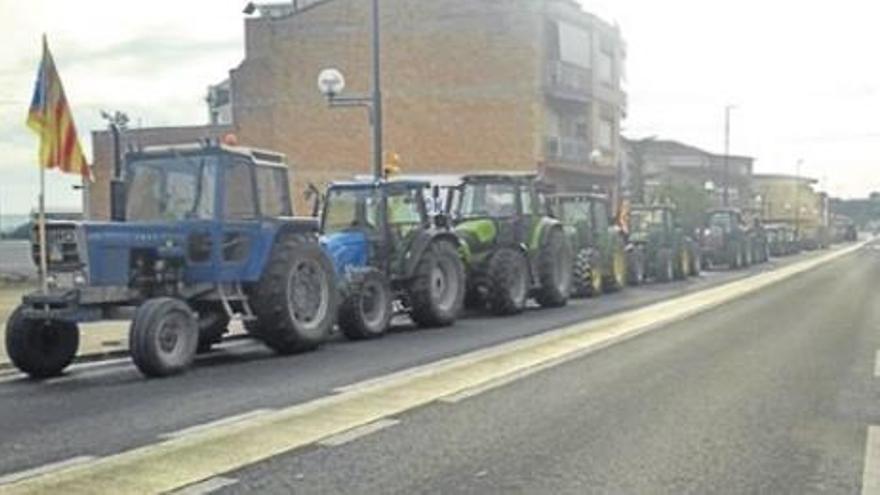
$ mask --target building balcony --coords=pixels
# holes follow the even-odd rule
[[[545,75],[545,89],[551,95],[562,99],[583,102],[590,102],[593,89],[593,76],[591,70],[558,60],[552,60],[547,65]]]
[[[590,143],[586,139],[578,138],[567,138],[556,136],[547,136],[545,140],[545,155],[547,160],[551,161],[575,163],[589,163],[590,159],[591,149]]]

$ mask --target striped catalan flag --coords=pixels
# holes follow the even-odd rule
[[[38,71],[36,84],[26,124],[40,136],[39,163],[42,168],[56,168],[62,172],[81,175],[88,180],[92,179],[91,171],[83,153],[77,134],[72,114],[65,95],[64,90],[46,39],[44,35],[42,59]]]

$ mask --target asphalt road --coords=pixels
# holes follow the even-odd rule
[[[757,293],[651,333],[454,404],[435,404],[395,418],[399,423],[344,445],[297,451],[225,476],[234,482],[218,493],[769,493],[860,493],[867,427],[880,421],[880,387],[875,382],[875,354],[880,345],[880,251],[869,248]]]
[[[302,450],[229,475],[239,480],[230,491],[308,492],[517,491],[532,492],[753,492],[825,482],[827,490],[846,492],[859,485],[866,424],[870,422],[874,352],[880,345],[870,331],[880,320],[874,281],[880,273],[880,253],[867,249],[768,290],[651,334],[455,405],[434,405],[402,416],[400,424],[341,447]],[[143,380],[128,362],[78,366],[69,375],[42,384],[13,376],[0,379],[0,475],[84,455],[101,456],[156,442],[165,433],[262,408],[285,407],[329,394],[334,388],[583,320],[716,285],[748,274],[721,272],[674,284],[646,286],[552,311],[534,310],[514,319],[468,318],[449,330],[411,331],[405,327],[382,341],[359,343],[335,342],[316,353],[279,359],[252,342],[233,342],[206,358],[189,374],[169,380]],[[791,261],[786,260],[752,269],[759,272]]]

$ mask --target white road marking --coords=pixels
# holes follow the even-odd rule
[[[275,411],[274,409],[264,409],[253,410],[242,414],[223,418],[213,421],[185,428],[177,431],[160,434],[158,438],[169,439],[178,438],[184,436],[200,432],[214,428],[224,426],[249,420],[262,416]]]
[[[182,489],[171,492],[171,495],[205,495],[219,490],[222,488],[239,483],[237,479],[224,477],[214,477],[202,482],[191,485]]]
[[[876,495],[880,494],[880,427],[876,426],[869,426],[867,434],[865,458],[862,479],[862,495]]]
[[[0,486],[27,479],[87,463],[97,458],[93,456],[79,456],[73,458],[13,473],[8,474],[0,477]]]
[[[335,447],[343,445],[390,427],[397,425],[401,421],[391,418],[387,418],[370,423],[324,439],[318,442],[318,445],[329,447]]]

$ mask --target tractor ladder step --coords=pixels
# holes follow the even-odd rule
[[[232,284],[218,284],[217,289],[222,304],[231,321],[255,321],[256,317],[249,303],[248,297],[244,292],[240,283]],[[233,308],[233,303],[237,303],[240,307],[242,311],[238,312]]]

